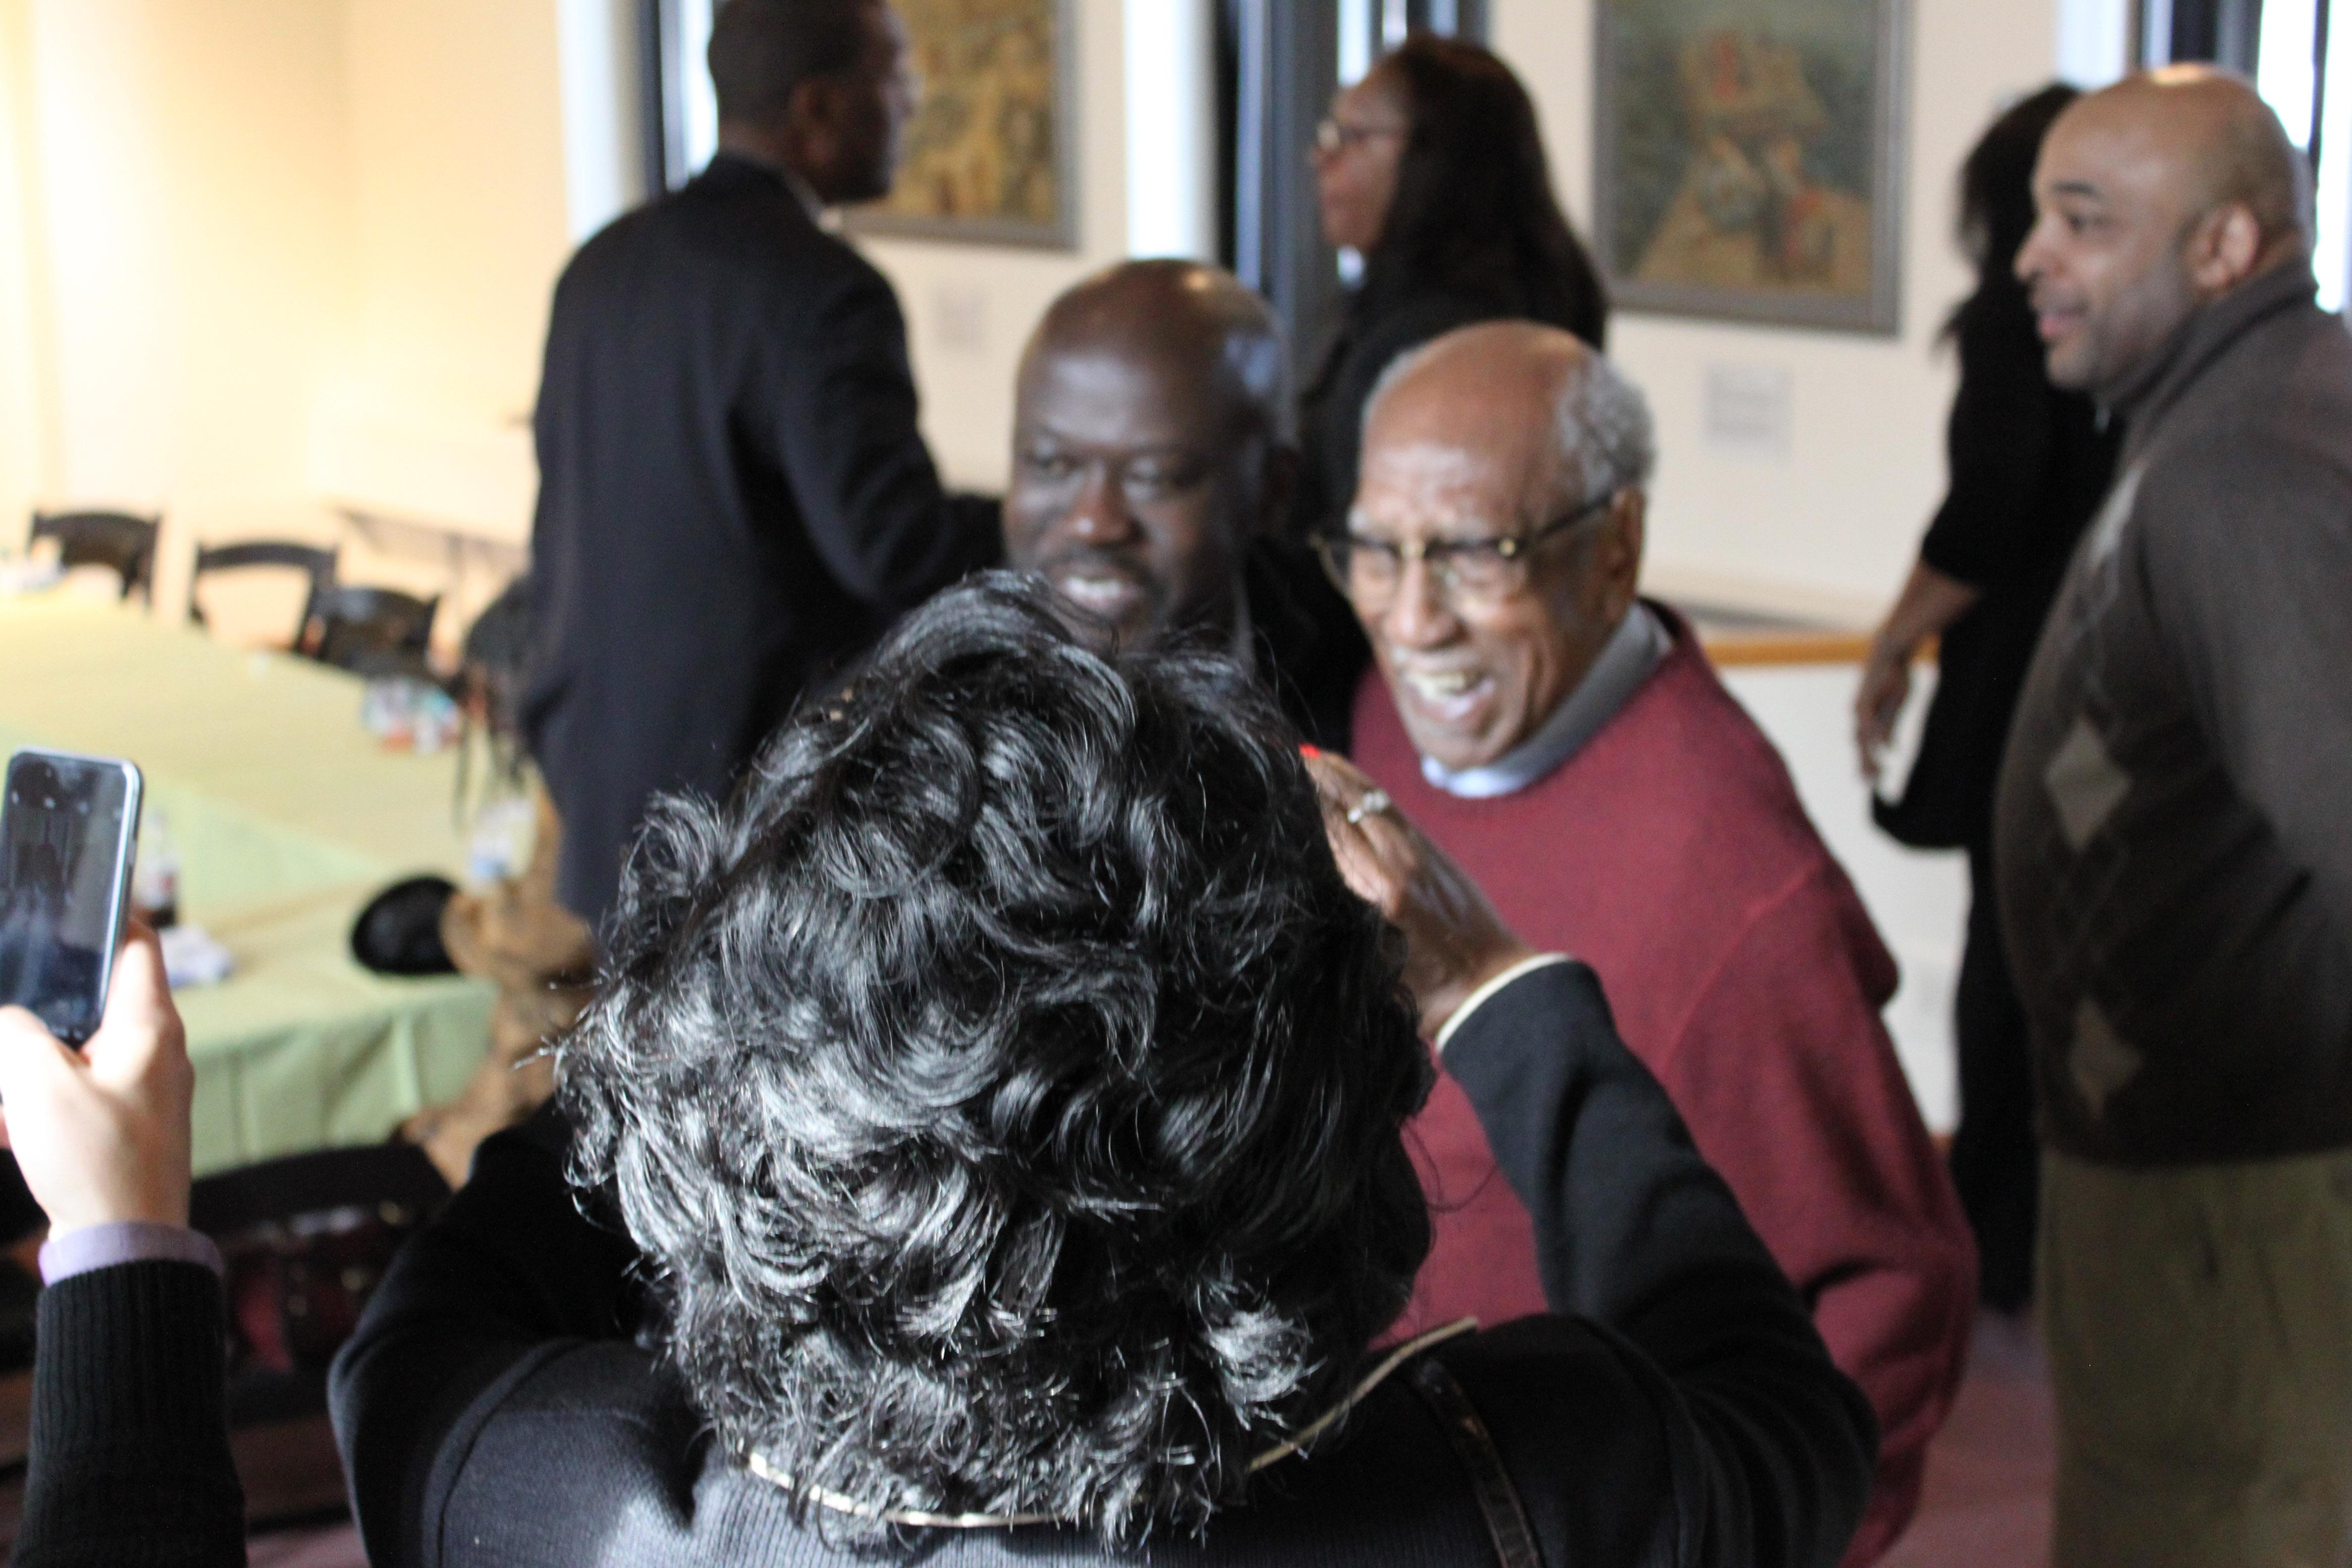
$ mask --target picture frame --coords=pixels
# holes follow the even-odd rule
[[[1594,252],[1618,309],[1885,335],[1899,332],[1907,124],[1908,0],[1595,0]]]
[[[1076,249],[1078,237],[1077,0],[893,0],[908,32],[910,66],[923,80],[923,101],[907,126],[897,182],[889,197],[849,210],[844,223],[854,234],[1060,249]]]

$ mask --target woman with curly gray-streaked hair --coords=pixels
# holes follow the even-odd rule
[[[668,802],[633,856],[601,997],[562,1050],[557,1114],[485,1144],[472,1181],[388,1276],[334,1376],[337,1423],[372,1563],[497,1564],[1099,1561],[1148,1543],[1154,1561],[1270,1563],[1560,1562],[1831,1563],[1853,1523],[1869,1472],[1869,1416],[1658,1090],[1618,1044],[1589,970],[1527,952],[1469,884],[1344,763],[1308,757],[1237,668],[1202,654],[1097,655],[1069,637],[1041,582],[992,574],[910,616],[842,697],[793,721],[729,805]],[[1445,1048],[1440,1092],[1470,1095],[1548,1192],[1528,1194],[1545,1258],[1610,1321],[1540,1318],[1480,1334],[1468,1322],[1380,1349],[1428,1244],[1428,1219],[1401,1131],[1432,1081],[1414,1013]],[[1534,1034],[1580,1124],[1513,1128],[1523,1091],[1492,1068]]]

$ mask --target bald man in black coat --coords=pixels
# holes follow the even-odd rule
[[[946,497],[920,436],[898,302],[883,275],[817,221],[823,206],[886,194],[911,94],[901,25],[881,0],[732,0],[719,11],[709,56],[721,113],[719,154],[685,188],[622,217],[584,245],[557,286],[535,424],[541,486],[533,535],[535,646],[522,724],[563,825],[557,896],[593,929],[613,901],[622,861],[653,795],[681,788],[720,796],[808,683],[867,646],[898,615],[996,552],[994,508]]]

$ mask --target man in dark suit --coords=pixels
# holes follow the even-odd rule
[[[885,195],[913,93],[901,25],[883,0],[729,0],[716,17],[709,56],[720,113],[719,153],[691,184],[621,218],[584,245],[557,285],[535,426],[542,483],[533,538],[536,644],[522,722],[563,825],[557,896],[593,928],[607,912],[629,844],[653,794],[679,788],[720,796],[808,682],[873,640],[895,616],[994,553],[993,517],[947,499],[919,434],[900,308],[884,277],[817,222],[822,207]]]

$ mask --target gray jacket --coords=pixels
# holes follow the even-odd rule
[[[2027,681],[2000,781],[1995,824],[2001,913],[2013,970],[2031,1020],[2045,1142],[2063,1152],[2114,1164],[2151,1165],[2281,1156],[2352,1145],[2352,344],[2340,320],[2316,309],[2310,270],[2297,264],[2259,277],[2198,311],[2114,400],[2130,431],[2114,487],[2076,552]]]

